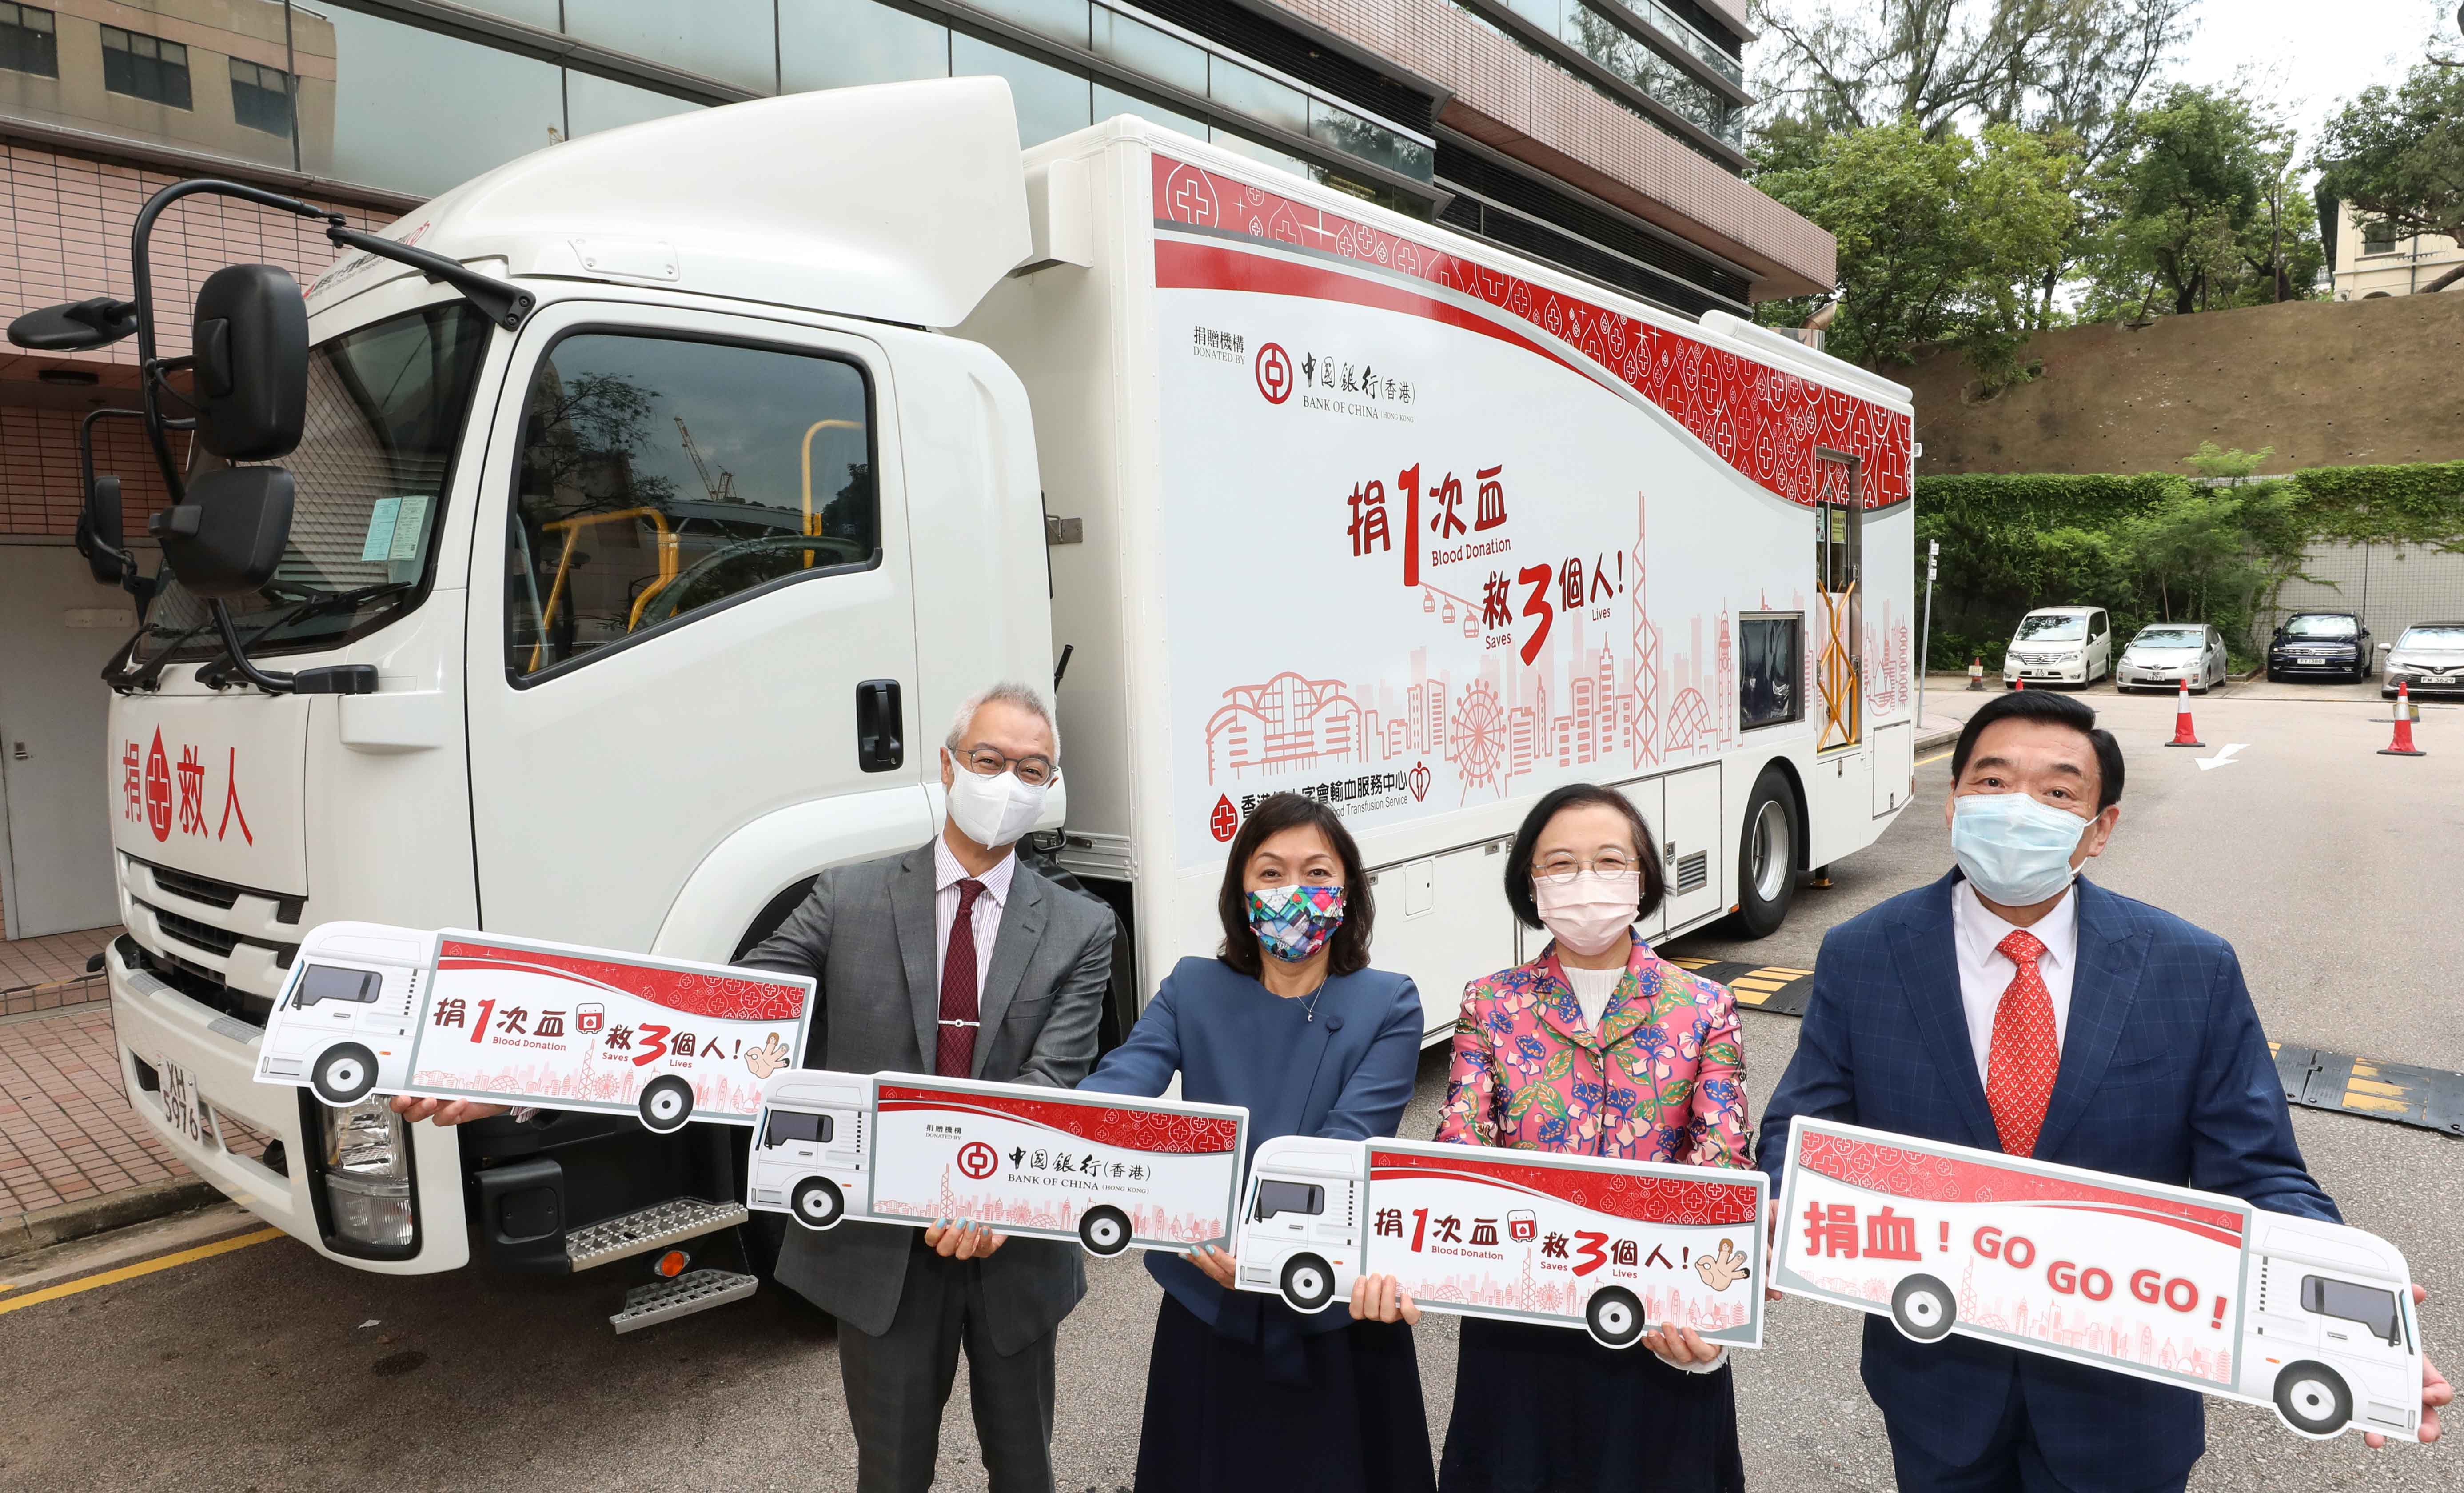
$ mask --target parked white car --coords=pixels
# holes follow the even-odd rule
[[[2464,621],[2418,623],[2406,628],[2388,653],[2382,681],[2382,696],[2394,697],[2399,682],[2408,685],[2412,692],[2434,691],[2464,691]]]
[[[2113,647],[2107,611],[2088,606],[2058,606],[2035,609],[2021,618],[2006,653],[2004,675],[2007,688],[2025,682],[2086,684],[2112,673]]]
[[[2185,679],[2195,692],[2203,692],[2229,678],[2230,663],[2224,638],[2213,626],[2202,623],[2157,623],[2144,626],[2124,648],[2115,666],[2114,680],[2118,692],[2137,688],[2175,689]]]

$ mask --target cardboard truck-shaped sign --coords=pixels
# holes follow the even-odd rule
[[[1297,1311],[1315,1312],[1345,1297],[1361,1275],[1392,1274],[1423,1309],[1586,1329],[1605,1347],[1627,1348],[1654,1327],[1692,1327],[1707,1341],[1743,1347],[1761,1346],[1765,1179],[1761,1173],[1388,1139],[1360,1142],[1287,1135],[1262,1144],[1252,1164],[1237,1251],[1241,1289],[1280,1295]]]
[[[1110,1257],[1132,1247],[1182,1251],[1203,1242],[1225,1243],[1238,1195],[1248,1118],[1246,1109],[891,1072],[863,1075],[792,1068],[770,1077],[749,1163],[748,1206],[787,1214],[808,1229],[827,1230],[845,1219],[915,1226],[964,1219],[1016,1235],[1079,1241],[1093,1255]]]
[[[303,941],[266,1026],[256,1075],[259,1082],[308,1087],[328,1106],[345,1107],[375,1093],[466,1099],[562,1109],[637,1113],[648,1128],[666,1133],[694,1119],[750,1126],[759,1109],[762,1082],[802,1054],[815,984],[810,978],[454,930],[435,932],[360,922],[333,922],[315,927]]]
[[[2350,1426],[2405,1439],[2418,1438],[2422,1354],[2406,1261],[2396,1248],[2360,1229],[2269,1212],[2229,1197],[1800,1117],[1790,1133],[1774,1286],[1889,1317],[1909,1339],[1928,1343],[1953,1332],[2245,1402],[2272,1405],[2294,1431],[2329,1438]]]

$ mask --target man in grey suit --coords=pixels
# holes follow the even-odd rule
[[[940,836],[914,851],[824,872],[807,900],[741,964],[816,977],[819,987],[805,1064],[861,1074],[887,1069],[1073,1087],[1092,1065],[1116,922],[1105,905],[1050,884],[1018,860],[1012,846],[1035,823],[1057,770],[1057,734],[1040,694],[1024,685],[1000,685],[965,702],[940,757],[951,809]],[[859,1452],[859,1493],[922,1493],[934,1481],[940,1425],[962,1345],[970,1367],[974,1416],[993,1493],[1050,1493],[1057,1327],[1086,1290],[1080,1249],[1073,1243],[1004,1238],[966,1219],[928,1229],[847,1221],[825,1233],[790,1229],[776,1278],[839,1320],[842,1375]]]

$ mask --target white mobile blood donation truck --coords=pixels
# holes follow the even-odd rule
[[[636,1115],[653,1132],[673,1131],[693,1119],[750,1126],[760,1107],[763,1079],[791,1063],[803,1046],[815,983],[810,978],[450,930],[441,933],[341,921],[311,930],[267,1023],[256,1072],[260,1082],[307,1087],[328,1106],[346,1109],[375,1091]]]
[[[1246,1109],[887,1072],[867,1076],[793,1068],[770,1077],[751,1155],[748,1202],[755,1209],[784,1212],[809,1229],[826,1230],[845,1219],[922,1226],[954,1219],[993,1225],[1004,1233],[1079,1241],[1089,1253],[1109,1258],[1132,1247],[1184,1251],[1201,1243],[1224,1244],[1237,1202],[1248,1116]]]
[[[252,680],[176,576],[114,663],[110,749],[125,936],[105,958],[130,1091],[184,1163],[325,1254],[374,1269],[570,1268],[565,1232],[669,1198],[741,1197],[743,1155],[696,1128],[657,1138],[628,1116],[573,1116],[543,1132],[364,1124],[415,1175],[416,1234],[373,1239],[319,1223],[335,1114],[253,1082],[263,1023],[306,929],[337,918],[470,928],[724,963],[781,924],[822,869],[921,846],[940,822],[938,745],[958,701],[999,678],[1058,681],[1064,792],[1047,801],[1058,863],[1124,917],[1111,1040],[1176,958],[1219,941],[1214,902],[1225,845],[1259,797],[1295,790],[1341,812],[1377,878],[1376,962],[1417,978],[1432,1040],[1449,1030],[1463,983],[1534,953],[1498,890],[1503,849],[1536,795],[1573,779],[1620,784],[1656,829],[1669,884],[1653,939],[1733,915],[1750,932],[1775,927],[1801,874],[1872,844],[1906,801],[1911,774],[1911,414],[1905,389],[1727,316],[1676,316],[1210,145],[1122,118],[1020,153],[1005,83],[974,78],[801,94],[609,130],[521,158],[413,210],[319,277],[306,299],[308,418],[287,540],[269,582],[230,604]],[[171,1065],[206,1106],[278,1141],[170,1135]]]
[[[1424,1310],[1586,1328],[1604,1347],[1627,1348],[1654,1327],[1691,1327],[1710,1343],[1761,1347],[1765,1178],[1758,1171],[1683,1166],[1388,1139],[1360,1142],[1288,1135],[1263,1143],[1250,1169],[1237,1251],[1241,1289],[1280,1295],[1297,1310],[1315,1312],[1346,1297],[1360,1275],[1392,1274]]]
[[[2309,1438],[2330,1438],[2348,1427],[2411,1440],[2419,1434],[2422,1350],[2404,1256],[2365,1230],[2261,1210],[2233,1197],[1800,1117],[1792,1125],[1779,1220],[1781,1241],[1772,1285],[1888,1317],[1912,1340],[1928,1343],[1953,1332],[2233,1399],[2274,1406],[2287,1425]]]

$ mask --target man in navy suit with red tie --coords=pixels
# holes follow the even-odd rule
[[[2176,917],[2078,878],[2079,867],[2102,851],[2119,820],[2124,768],[2119,745],[2081,699],[2049,692],[2019,692],[1987,702],[1968,722],[1954,750],[1947,819],[1957,868],[1837,927],[1824,939],[1797,1049],[1762,1122],[1758,1157],[1778,1187],[1792,1116],[1801,1114],[2239,1197],[2261,1208],[2339,1222],[2341,1217],[2303,1165],[2271,1054],[2231,945]],[[2203,1403],[2196,1393],[1960,1336],[1918,1345],[1875,1315],[1865,1321],[1862,1378],[1887,1423],[1899,1486],[1913,1493],[2041,1493],[2181,1489],[2204,1448]],[[2453,1394],[2425,1360],[2425,1441]]]

